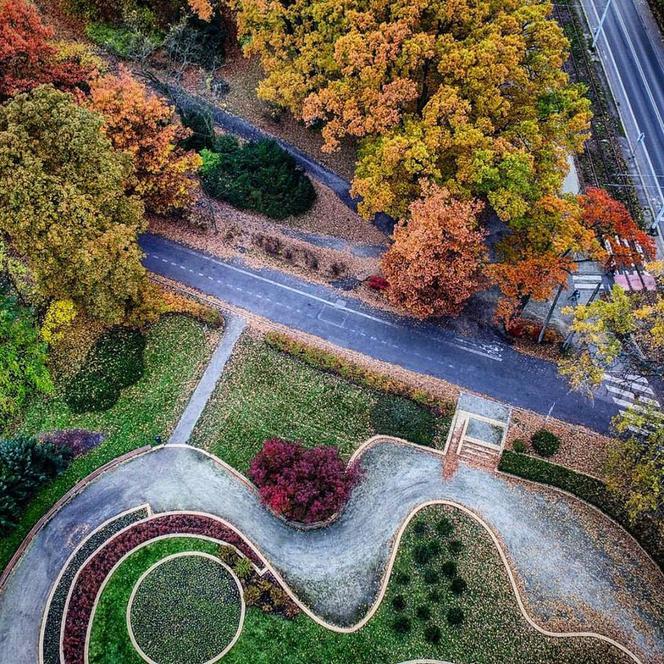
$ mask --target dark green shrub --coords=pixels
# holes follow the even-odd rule
[[[140,332],[123,328],[114,328],[100,338],[90,353],[83,368],[73,377],[65,387],[64,394],[65,401],[74,413],[106,410],[116,403],[122,390],[136,383],[143,376],[144,362],[145,338]]]
[[[439,583],[439,574],[435,570],[431,568],[427,568],[424,573],[424,579],[425,583],[432,585]]]
[[[406,601],[403,595],[396,595],[392,600],[392,605],[395,610],[400,611],[404,610],[406,606]]]
[[[430,542],[419,544],[414,548],[413,557],[416,562],[420,564],[425,564],[440,553],[441,547],[437,541],[430,541]]]
[[[451,607],[447,613],[447,620],[449,624],[453,626],[457,626],[463,623],[465,617],[463,610],[459,607]]]
[[[208,194],[242,209],[251,209],[275,219],[282,219],[290,215],[300,214],[310,209],[314,202],[316,194],[311,181],[291,156],[274,140],[263,140],[242,145],[228,138],[224,145],[224,151],[203,152],[204,165],[201,170],[203,185]]]
[[[441,518],[436,525],[436,530],[438,534],[442,537],[447,537],[453,533],[454,527],[451,521],[446,517],[441,517]]]
[[[458,555],[463,549],[463,543],[459,540],[453,540],[448,543],[448,549],[452,555]]]
[[[411,628],[411,622],[409,618],[403,615],[398,617],[393,621],[392,625],[395,632],[402,634],[408,633]]]
[[[452,560],[448,560],[442,564],[441,569],[444,575],[450,578],[454,577],[457,572],[457,566],[456,562]]]
[[[402,572],[400,572],[395,575],[395,582],[400,585],[406,585],[410,584],[411,578],[409,574]]]
[[[541,429],[534,433],[531,439],[532,445],[536,452],[542,456],[547,457],[554,455],[557,451],[560,445],[560,440],[555,434],[545,429]]]
[[[452,581],[450,585],[450,590],[456,595],[461,595],[465,591],[467,587],[467,583],[463,578],[456,576]]]
[[[183,125],[191,131],[191,135],[182,142],[181,146],[185,149],[199,152],[205,149],[212,150],[215,146],[216,138],[213,119],[211,113],[201,107],[187,107],[189,108],[178,107],[178,111]]]
[[[413,531],[417,537],[421,537],[426,535],[428,531],[428,525],[423,521],[417,521],[413,527]]]
[[[16,524],[24,505],[42,485],[62,472],[67,466],[73,455],[67,448],[59,448],[51,443],[41,443],[35,438],[22,436],[12,439],[0,440],[0,536],[5,536]]]
[[[521,453],[525,453],[527,450],[527,446],[526,442],[522,439],[515,439],[512,446],[514,452]]]
[[[382,393],[378,398],[372,413],[372,424],[376,433],[394,436],[422,445],[432,446],[436,431],[436,418],[430,410],[407,398]]]
[[[430,603],[435,604],[441,603],[442,597],[438,590],[433,590],[427,595],[427,599]]]
[[[596,479],[535,457],[522,455],[509,451],[504,451],[499,464],[500,471],[559,488],[577,496],[595,506],[615,520],[634,536],[660,567],[664,569],[664,539],[657,519],[648,516],[640,518],[633,522],[629,519],[626,509],[617,496],[612,493],[604,483]]]
[[[424,621],[428,621],[431,615],[431,611],[429,607],[425,605],[421,605],[416,608],[416,615],[419,620]]]
[[[425,627],[424,632],[425,639],[430,643],[434,644],[438,644],[441,639],[442,633],[440,629],[437,625],[430,624]]]

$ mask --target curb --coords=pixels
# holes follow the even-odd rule
[[[131,451],[104,464],[85,477],[80,480],[50,508],[48,512],[39,519],[24,538],[20,545],[11,558],[0,576],[0,593],[1,593],[16,564],[28,548],[33,538],[63,506],[84,489],[87,485],[112,468],[149,451],[153,448],[148,445]]]

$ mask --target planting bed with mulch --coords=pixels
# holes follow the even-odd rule
[[[220,556],[241,579],[248,606],[240,638],[222,660],[226,664],[309,664],[313,662],[336,662],[340,664],[371,664],[422,659],[499,664],[518,661],[530,664],[625,664],[630,660],[612,646],[592,638],[560,639],[546,637],[530,626],[520,612],[505,570],[493,543],[481,526],[452,507],[434,506],[422,511],[411,523],[402,539],[385,595],[374,616],[358,631],[346,634],[334,632],[319,625],[304,613],[285,614],[262,605],[271,594],[267,591],[256,601],[256,572],[245,557],[225,547],[221,549],[214,543],[185,537],[156,541],[133,553],[119,566],[102,592],[92,627],[89,664],[138,664],[142,661],[131,645],[126,627],[126,611],[131,591],[142,574],[156,562],[179,551],[200,551]]]

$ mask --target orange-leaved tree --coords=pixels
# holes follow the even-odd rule
[[[161,214],[188,208],[198,191],[198,182],[195,176],[202,161],[197,154],[183,151],[177,143],[188,135],[188,131],[176,119],[172,109],[133,77],[122,67],[118,76],[110,75],[99,78],[92,83],[90,95],[86,103],[90,109],[100,113],[104,118],[103,128],[116,149],[131,154],[135,169],[133,189],[143,200],[147,210]]]
[[[408,221],[402,220],[395,230],[393,244],[383,258],[382,267],[389,284],[387,296],[391,302],[419,318],[458,315],[469,297],[479,290],[482,284],[482,270],[487,260],[487,251],[484,243],[485,233],[479,230],[476,217],[483,206],[477,202],[456,200],[446,189],[433,185],[424,185],[422,197],[410,205]]]
[[[35,6],[25,0],[0,0],[0,102],[21,92],[26,92],[42,84],[52,84],[56,87],[65,90],[70,90],[86,82],[92,74],[92,68],[85,66],[74,58],[63,60],[59,57],[58,50],[49,40],[53,37],[53,31],[43,23],[38,11]]]
[[[589,229],[593,230],[604,243],[610,253],[608,260],[611,267],[619,268],[636,266],[641,267],[646,262],[655,258],[656,252],[655,243],[649,235],[639,228],[627,209],[625,205],[615,199],[605,190],[592,187],[588,187],[583,195],[579,196],[579,202],[582,208],[583,222]]]

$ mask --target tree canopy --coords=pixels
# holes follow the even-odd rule
[[[72,97],[49,86],[42,86],[29,93],[19,95],[0,108],[0,233],[4,234],[15,253],[26,258],[39,291],[50,299],[69,299],[92,316],[108,323],[120,322],[129,310],[139,303],[146,279],[136,235],[143,227],[143,206],[138,198],[126,194],[125,188],[132,175],[131,159],[115,151],[102,130],[103,121],[100,116],[76,104]]]
[[[57,47],[50,42],[53,36],[53,31],[43,23],[35,6],[25,0],[0,0],[0,102],[18,93],[28,91],[40,85],[50,83],[61,89],[72,89],[85,83],[91,75],[94,67],[92,63],[81,63],[80,53],[65,53],[63,58]]]
[[[202,162],[197,154],[184,151],[177,145],[190,134],[175,117],[174,110],[131,76],[126,68],[121,67],[119,76],[110,75],[99,78],[92,82],[87,106],[104,117],[103,130],[110,139],[115,149],[127,153],[131,156],[134,168],[130,187],[143,201],[147,210],[162,214],[187,207],[196,195],[198,184],[195,175]]]
[[[383,271],[389,283],[387,294],[390,301],[420,318],[458,314],[469,297],[478,290],[482,282],[482,269],[488,258],[484,240],[484,233],[478,230],[476,217],[481,207],[479,203],[454,200],[448,191],[433,185],[427,189],[423,198],[411,204],[408,223],[402,222],[395,231],[394,242],[383,259]]]

